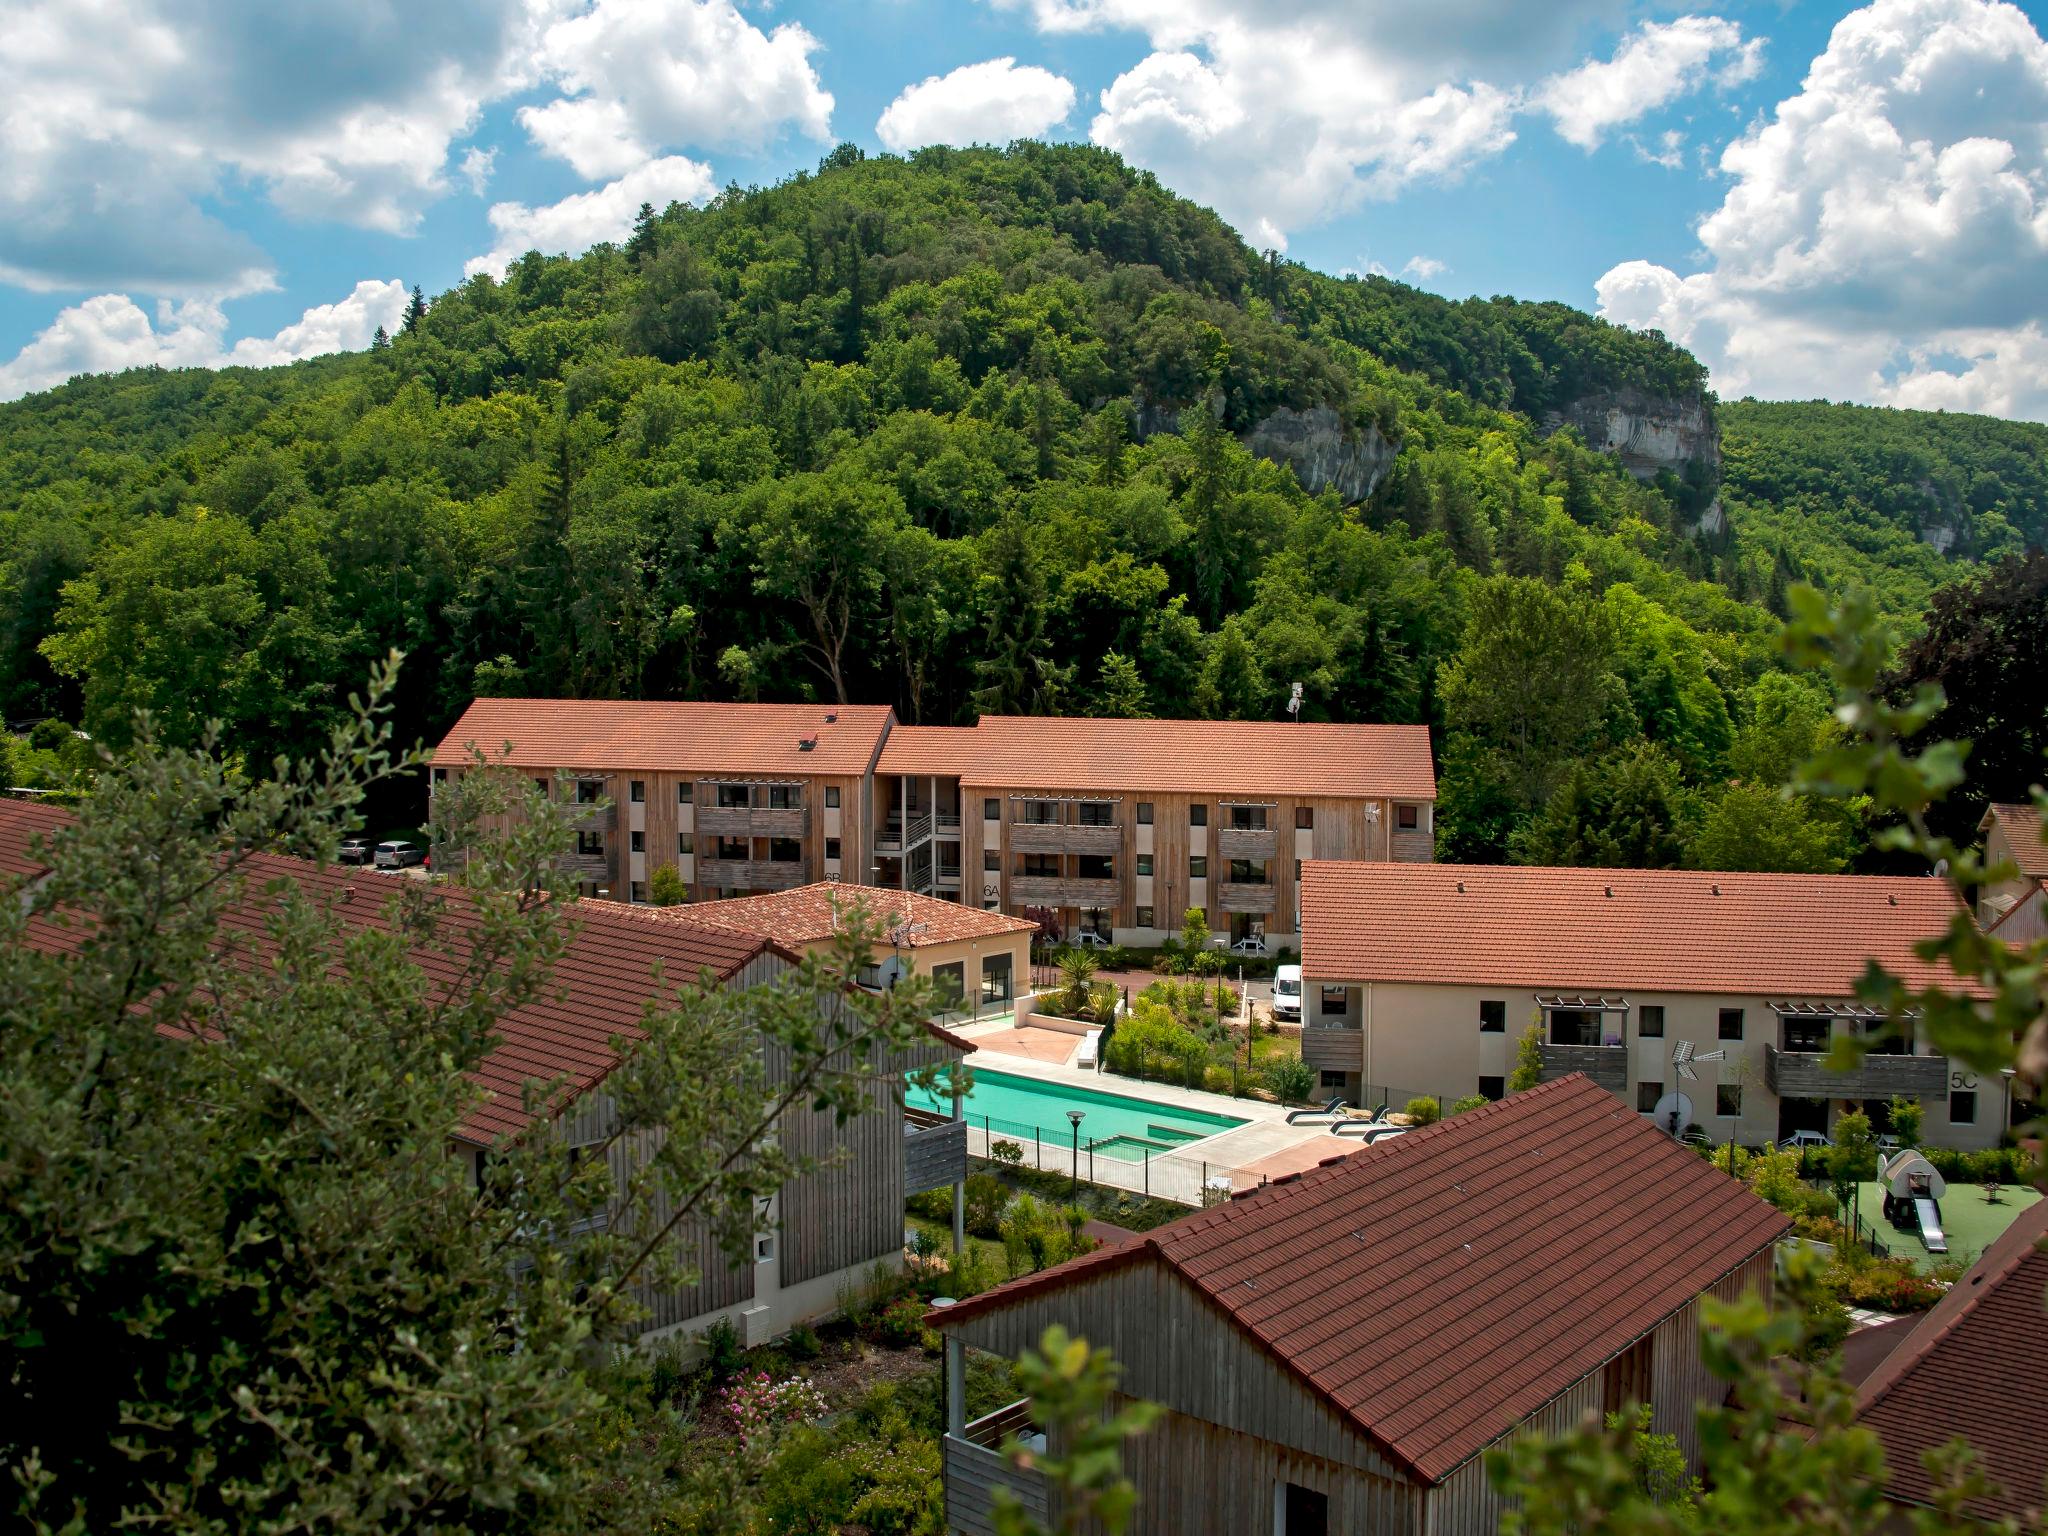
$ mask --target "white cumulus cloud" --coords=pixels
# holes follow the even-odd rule
[[[765,33],[741,15],[730,0],[596,0],[545,27],[537,50],[537,66],[563,93],[552,101],[520,109],[519,120],[540,150],[564,160],[589,181],[619,177],[672,146],[759,148],[791,126],[813,139],[828,139],[833,100],[809,60],[820,44],[802,25],[787,22]]]
[[[230,346],[223,344],[228,322],[219,304],[205,299],[159,303],[155,320],[127,294],[104,293],[65,309],[0,370],[0,400],[51,387],[77,375],[146,366],[176,367],[267,366],[369,345],[378,326],[394,331],[402,318],[408,291],[401,281],[364,280],[343,300],[307,309],[299,319],[268,338],[245,338]]]
[[[1616,265],[1596,285],[1602,314],[1625,324],[1659,328],[1706,359],[1722,394],[1837,398],[1962,408],[2048,420],[2048,44],[2019,8],[1990,0],[1878,0],[1842,19],[1796,94],[1723,153],[1719,168],[1730,184],[1721,205],[1699,225],[1702,269],[1685,275],[1642,260]]]
[[[1036,137],[1067,118],[1077,100],[1073,85],[1062,77],[1038,66],[1018,66],[1013,57],[1003,57],[961,67],[905,88],[882,114],[876,125],[877,136],[891,151],[906,152],[928,145],[1003,144],[1018,138]]]
[[[1402,276],[1424,281],[1440,276],[1449,270],[1445,262],[1423,254],[1417,254],[1409,259],[1402,268]]]
[[[1744,41],[1739,24],[1718,17],[1687,15],[1666,23],[1645,23],[1625,38],[1609,60],[1588,62],[1550,78],[1533,94],[1533,105],[1553,118],[1561,136],[1585,149],[1597,148],[1611,130],[1631,123],[1706,84],[1711,74],[1719,85],[1737,85],[1755,77],[1761,66],[1761,40]]]
[[[496,239],[492,249],[465,262],[465,276],[484,272],[501,279],[509,265],[531,249],[547,254],[577,254],[602,241],[620,241],[630,232],[639,207],[645,202],[662,211],[672,202],[702,202],[717,191],[709,166],[676,155],[652,161],[601,188],[569,196],[556,203],[535,207],[516,202],[493,204],[488,215]]]

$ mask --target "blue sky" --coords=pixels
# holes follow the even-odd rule
[[[642,195],[700,197],[726,182],[772,182],[849,139],[870,151],[1020,135],[1104,143],[1230,218],[1248,238],[1330,271],[1385,271],[1443,293],[1557,298],[1630,324],[1657,325],[1701,353],[1723,394],[1850,398],[2048,418],[2048,56],[2039,9],[1977,0],[1875,0],[1870,6],[1490,0],[883,0],[735,5],[734,0],[447,0],[422,13],[386,0],[302,1],[284,21],[256,0],[50,0],[19,5],[0,41],[0,131],[12,171],[0,179],[0,397],[104,366],[281,360],[363,343],[411,282],[435,293],[534,244],[572,250],[617,234]]]

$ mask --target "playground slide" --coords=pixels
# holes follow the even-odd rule
[[[1929,1198],[1918,1198],[1914,1202],[1922,1242],[1929,1253],[1944,1253],[1948,1251],[1945,1235],[1941,1229],[1938,1209],[1935,1201]]]

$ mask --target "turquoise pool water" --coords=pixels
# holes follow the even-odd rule
[[[1081,1110],[1081,1142],[1109,1155],[1137,1158],[1147,1149],[1156,1154],[1246,1123],[1243,1118],[1153,1102],[1100,1091],[976,1068],[964,1108],[970,1122],[995,1134],[1030,1139],[1036,1131],[1045,1144],[1068,1145],[1073,1134],[1067,1111]],[[942,1113],[950,1112],[950,1099],[913,1087],[906,1096],[913,1106]]]

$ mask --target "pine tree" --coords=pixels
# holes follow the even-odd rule
[[[1103,656],[1098,684],[1090,713],[1098,717],[1143,719],[1150,717],[1149,701],[1145,684],[1134,661],[1129,657],[1113,650]]]
[[[388,350],[390,343],[389,334],[381,324],[375,330],[371,343],[372,352]]]
[[[637,263],[655,252],[657,243],[657,216],[651,202],[643,202],[636,215],[632,234],[626,244],[625,251],[628,260]]]
[[[415,284],[402,321],[402,329],[405,334],[415,334],[428,309],[421,287]]]

